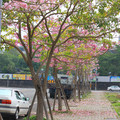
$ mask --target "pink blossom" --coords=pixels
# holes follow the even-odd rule
[[[58,69],[62,69],[62,67],[58,67]]]
[[[90,10],[92,6],[92,2],[90,2],[89,4],[89,8]]]
[[[57,53],[58,53],[58,48],[55,48],[54,52]]]

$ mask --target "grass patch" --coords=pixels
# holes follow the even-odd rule
[[[106,93],[105,95],[106,97],[111,103],[113,107],[117,113],[120,118],[120,94],[118,93]]]
[[[87,92],[89,93],[86,93],[82,95],[82,99],[84,99],[90,97],[91,92]]]
[[[105,95],[110,102],[113,103],[118,103],[116,102],[120,101],[120,98],[118,97],[118,93],[106,93]]]
[[[29,120],[36,120],[36,116],[32,115],[34,116],[31,116]],[[43,118],[43,120],[48,120],[44,118]],[[26,118],[23,119],[26,120]]]
[[[72,114],[72,111],[54,111],[53,112],[58,113],[65,114],[63,113]]]

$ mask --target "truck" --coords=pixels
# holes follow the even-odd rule
[[[67,99],[69,99],[71,97],[73,89],[72,84],[73,80],[73,76],[66,75],[62,74],[57,74],[58,79],[59,79],[63,89],[65,93]],[[54,77],[50,77],[54,79],[50,79],[49,75],[48,77],[48,86],[50,97],[50,98],[54,98],[55,96],[55,92],[56,90]]]

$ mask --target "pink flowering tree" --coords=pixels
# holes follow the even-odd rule
[[[47,79],[49,67],[53,53],[55,49],[68,41],[72,41],[74,38],[80,41],[86,37],[86,42],[90,38],[96,41],[99,41],[95,38],[103,38],[106,36],[111,38],[111,32],[118,30],[117,28],[118,20],[116,16],[120,13],[118,12],[119,8],[119,0],[117,1],[112,0],[111,3],[107,0],[96,2],[96,3],[92,0],[88,1],[70,0],[15,0],[11,0],[2,7],[3,12],[2,21],[2,36],[1,34],[2,41],[2,45],[4,44],[5,48],[8,49],[12,47],[16,48],[21,54],[26,63],[29,67],[31,72],[32,78],[37,94],[38,105],[37,112],[37,120],[43,120],[43,105],[42,94],[39,89],[41,88],[38,75],[41,69],[44,64],[46,65],[45,72],[45,78],[43,82],[42,89],[45,97],[47,85]],[[33,61],[42,63],[37,71],[34,70]],[[81,32],[84,27],[86,30],[84,36],[78,32],[78,28]],[[18,47],[21,46],[24,48],[25,52],[21,51],[22,50]],[[100,30],[99,34],[94,32]]]
[[[93,61],[95,61],[96,57],[105,53],[108,49],[112,47],[112,42],[108,40],[100,41],[100,43],[93,40],[87,40],[87,44],[85,41],[85,38],[84,41],[80,41],[76,40],[68,41],[59,48],[56,48],[53,55],[53,60],[52,58],[50,66],[52,67],[53,66],[57,68],[55,69],[66,69],[72,71],[77,71],[75,72],[74,85],[74,102],[76,98],[76,92],[77,84],[79,84],[78,86],[80,86],[80,84],[81,79],[86,78],[87,82],[87,87],[89,91],[88,79],[88,75],[93,68],[94,65],[94,68],[97,63],[96,64],[92,64]],[[85,71],[84,75],[80,74],[80,71]],[[77,76],[79,76],[79,80],[77,82]],[[80,101],[80,96],[78,93],[79,99]],[[86,88],[82,91],[84,92],[86,89]],[[82,78],[81,77],[81,76],[86,76]]]

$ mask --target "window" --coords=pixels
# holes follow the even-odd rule
[[[26,98],[22,92],[20,92],[21,99],[25,101],[26,101]]]
[[[12,91],[10,90],[8,90],[0,89],[0,95],[9,96],[11,96]]]
[[[68,79],[68,77],[61,77],[61,79]]]
[[[21,100],[21,97],[19,92],[17,91],[15,91],[16,98],[20,100]]]

